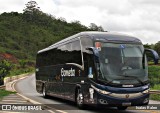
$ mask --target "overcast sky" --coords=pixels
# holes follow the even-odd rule
[[[138,37],[144,43],[142,44],[150,43],[148,44],[155,43],[159,41],[160,41],[160,0],[34,0],[36,1],[43,12],[50,14],[56,17],[56,18],[61,17],[65,18],[68,22],[74,21],[77,20],[81,22],[81,23],[89,27],[90,23],[94,23],[99,26],[100,25],[105,29],[103,30],[118,32]],[[19,12],[23,12],[25,5],[29,0],[0,0],[0,13],[7,12],[15,11]]]

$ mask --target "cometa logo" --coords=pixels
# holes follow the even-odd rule
[[[72,68],[69,70],[64,70],[62,67],[61,72],[61,76],[75,76],[75,69],[72,69]]]
[[[126,98],[129,98],[129,94],[128,95],[127,93]]]

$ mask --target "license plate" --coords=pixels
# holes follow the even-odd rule
[[[131,106],[131,102],[124,102],[126,103],[122,103],[122,106]]]

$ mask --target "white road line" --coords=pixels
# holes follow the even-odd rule
[[[11,84],[11,86],[14,92],[15,91],[16,91],[14,87],[15,83],[18,81],[26,78],[30,76],[26,76],[24,77],[23,77],[15,81]]]
[[[31,99],[24,96],[18,93],[17,94],[26,100],[34,104],[43,104],[41,103],[40,103]]]
[[[18,93],[17,94],[26,100],[34,104],[44,104],[31,99],[25,96]],[[51,109],[55,109],[55,111],[60,112],[60,113],[69,113],[61,110],[59,110],[54,108]],[[15,86],[15,84],[17,81],[16,81],[12,83],[11,87],[12,86],[12,88],[14,91],[16,91],[14,87]],[[46,110],[52,113],[56,113],[51,110]],[[51,107],[47,106],[48,108],[51,108]],[[25,77],[26,78],[30,76]],[[23,78],[24,79],[24,78]],[[46,105],[45,105],[46,106]],[[51,111],[52,111],[52,112]]]
[[[51,110],[47,110],[51,113],[56,113]]]
[[[63,113],[67,113],[67,112],[60,110],[55,110],[58,112]]]

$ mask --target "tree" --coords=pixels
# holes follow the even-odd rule
[[[3,78],[10,73],[11,67],[13,66],[10,62],[6,60],[2,60],[1,62],[0,60],[0,85],[4,84],[3,83]]]
[[[98,26],[94,23],[90,23],[90,24],[89,28],[94,31],[104,31],[103,27],[102,26]]]
[[[71,35],[82,31],[86,31],[88,28],[86,26],[82,25],[80,21],[74,20],[76,21],[72,21],[70,24],[72,27],[72,34],[68,34]]]
[[[24,10],[22,11],[24,11],[23,14],[24,14],[26,19],[29,20],[27,19],[32,20],[38,17],[36,16],[39,15],[43,14],[44,13],[40,10],[40,6],[39,8],[38,5],[36,1],[31,1],[33,0],[29,1],[26,5],[25,3],[26,6]]]
[[[93,30],[98,31],[98,26],[94,23],[90,23],[90,24],[89,28]]]
[[[38,7],[38,5],[36,1],[31,1],[33,0],[29,1],[26,5],[25,3],[26,7],[23,11],[25,12],[23,13],[33,14],[35,12],[42,12],[40,11],[40,7]]]
[[[65,18],[61,17],[58,18],[59,21],[67,23]]]
[[[147,44],[144,44],[144,47],[148,49],[151,49],[151,44],[150,46],[147,42]]]
[[[98,31],[104,31],[104,30],[102,26],[99,26],[98,29]]]
[[[160,41],[159,41],[155,44],[154,49],[154,51],[155,49],[160,56]]]

